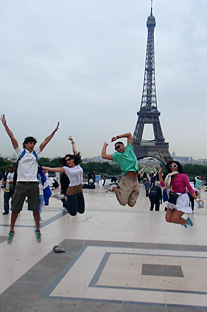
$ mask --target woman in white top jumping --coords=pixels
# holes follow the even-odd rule
[[[42,168],[50,172],[57,172],[64,173],[68,176],[70,183],[66,193],[67,197],[67,203],[66,207],[70,215],[74,216],[78,213],[77,212],[81,214],[84,213],[85,209],[85,203],[83,194],[82,190],[83,178],[83,170],[80,165],[81,159],[80,153],[76,151],[75,144],[75,143],[72,138],[72,137],[67,138],[71,141],[73,148],[73,150],[74,154],[68,154],[59,161],[63,163],[63,167],[58,167],[54,168],[48,167],[43,166]]]

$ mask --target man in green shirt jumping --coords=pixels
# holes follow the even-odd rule
[[[115,143],[115,148],[116,152],[112,154],[106,154],[106,149],[109,143],[105,142],[103,146],[101,156],[103,159],[112,160],[119,164],[122,172],[122,178],[120,182],[120,186],[119,190],[115,185],[112,189],[115,193],[118,200],[120,204],[124,206],[127,204],[132,208],[136,203],[137,198],[139,194],[138,170],[138,164],[136,156],[134,152],[132,134],[130,133],[126,133],[124,134],[113,137],[112,136],[111,143],[121,138],[127,138],[127,145],[125,146],[123,142],[119,141]]]

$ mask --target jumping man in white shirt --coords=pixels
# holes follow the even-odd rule
[[[36,139],[33,137],[26,137],[23,143],[23,148],[19,147],[18,143],[12,132],[8,126],[6,120],[4,113],[1,117],[2,124],[3,124],[7,133],[11,140],[14,149],[15,149],[17,160],[25,149],[25,155],[18,161],[17,176],[17,182],[16,187],[12,201],[11,206],[12,213],[11,218],[10,231],[7,242],[10,244],[12,242],[14,234],[14,227],[19,213],[22,209],[24,202],[25,198],[28,197],[28,210],[33,211],[33,214],[36,226],[35,234],[38,242],[41,242],[40,224],[39,209],[40,200],[39,199],[39,191],[37,175],[38,168],[38,164],[36,156],[42,151],[52,138],[58,129],[59,127],[59,121],[53,132],[41,143],[39,147],[35,149]]]

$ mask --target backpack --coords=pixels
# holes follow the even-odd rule
[[[158,191],[157,187],[153,185],[151,188],[149,193],[149,197],[153,197],[151,198],[157,197],[158,193]]]

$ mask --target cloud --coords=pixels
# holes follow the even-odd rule
[[[1,107],[20,142],[29,134],[36,136],[39,143],[55,127],[57,120],[61,121],[60,130],[44,152],[46,156],[64,155],[68,150],[67,136],[71,134],[75,137],[83,156],[94,156],[100,154],[103,141],[108,141],[114,135],[128,131],[133,132],[137,121],[137,111],[139,111],[143,84],[147,34],[146,22],[150,11],[150,1],[96,0],[65,0],[59,1],[21,0],[15,3],[3,2],[1,6],[0,19],[0,33],[1,39],[0,62],[1,69],[0,74]],[[156,19],[155,39],[156,80],[158,108],[161,113],[160,119],[166,141],[170,143],[170,150],[180,155],[188,155],[197,158],[207,157],[203,148],[206,107],[205,103],[206,95],[206,50],[207,40],[205,34],[207,24],[205,15],[207,4],[204,0],[195,1],[161,0],[153,3],[153,13]],[[6,155],[14,153],[4,131],[1,137],[2,154]]]

